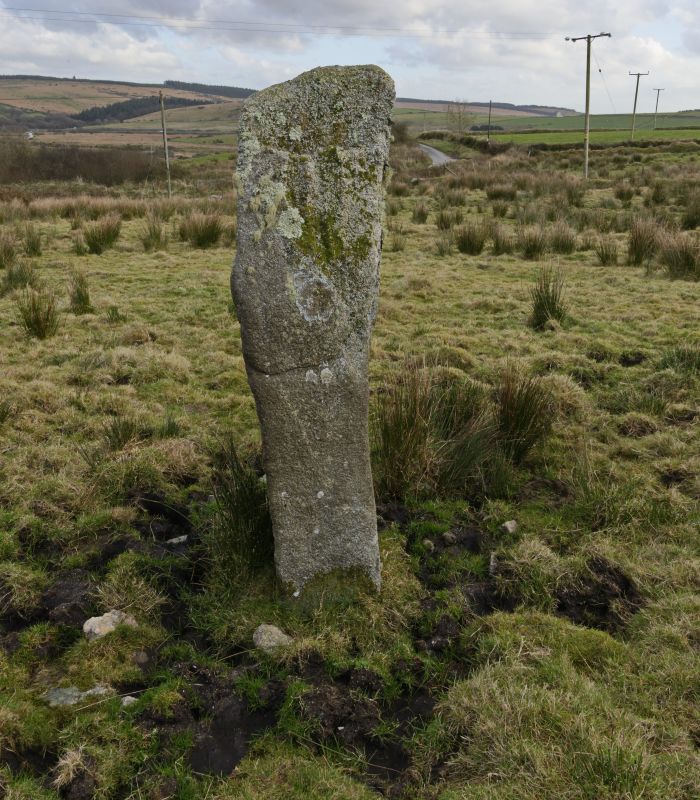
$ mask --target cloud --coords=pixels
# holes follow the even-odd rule
[[[652,70],[653,79],[668,87],[664,100],[681,108],[696,104],[692,83],[700,65],[700,11],[695,0],[618,0],[614,5],[607,0],[491,0],[406,0],[400,3],[381,3],[376,0],[189,0],[102,0],[99,17],[92,12],[93,4],[80,0],[70,7],[81,15],[56,14],[65,4],[56,0],[42,0],[43,14],[32,13],[33,22],[1,11],[0,42],[6,71],[58,72],[138,80],[162,80],[169,77],[261,87],[322,63],[377,62],[394,74],[400,95],[501,100],[582,107],[585,44],[566,44],[564,37],[602,30],[613,32],[613,39],[595,42],[594,53],[604,72],[594,72],[594,110],[601,112],[626,107],[630,87],[629,70]],[[167,28],[158,27],[158,17],[171,20]]]

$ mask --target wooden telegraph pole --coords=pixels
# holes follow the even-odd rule
[[[578,37],[565,37],[565,40],[574,43],[581,40],[586,40],[587,44],[586,77],[585,112],[584,147],[584,178],[588,178],[589,151],[590,133],[590,77],[591,55],[591,45],[593,40],[602,37],[611,37],[611,33],[600,33],[596,35],[590,34]]]
[[[489,103],[488,125],[487,130],[487,144],[491,145],[490,144],[491,123],[492,113],[492,100],[490,100]]]
[[[166,124],[165,119],[165,111],[164,96],[162,90],[159,93],[162,128],[163,143],[167,176],[168,194],[170,199],[172,196],[171,179],[168,148]]]
[[[666,90],[663,88],[656,88],[652,90],[657,93],[655,109],[654,122],[653,128],[656,130],[657,124],[657,120],[659,101],[660,92]]]
[[[629,72],[629,76],[636,76],[636,84],[634,100],[632,123],[631,134],[631,139],[634,140],[636,117],[636,113],[638,96],[639,82],[641,76],[645,76],[650,75],[648,71],[645,73],[638,72],[636,73]]]

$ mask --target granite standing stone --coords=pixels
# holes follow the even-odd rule
[[[321,67],[253,95],[246,103],[241,120],[237,172],[238,187],[237,252],[232,275],[232,290],[241,327],[244,358],[262,429],[264,463],[275,541],[275,558],[278,576],[293,591],[299,591],[313,576],[356,569],[380,587],[380,567],[368,441],[368,359],[370,335],[377,310],[384,190],[390,136],[389,121],[395,92],[391,78],[377,66]]]

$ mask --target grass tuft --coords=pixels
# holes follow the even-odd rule
[[[457,230],[454,235],[454,239],[457,249],[462,253],[472,255],[478,255],[483,251],[487,238],[487,232],[485,226],[480,223],[468,223]]]
[[[0,285],[0,296],[3,296],[15,290],[30,287],[36,288],[38,284],[38,277],[36,272],[31,263],[26,261],[19,261],[7,268],[3,275],[2,283]]]
[[[104,216],[99,218],[93,222],[86,223],[83,227],[83,237],[87,248],[90,253],[99,255],[109,248],[113,247],[119,237],[121,230],[121,218],[117,213]]]
[[[59,314],[56,296],[47,289],[40,289],[26,288],[17,298],[17,306],[19,314],[20,324],[28,335],[42,340],[54,336],[59,328]]]
[[[187,242],[195,248],[205,249],[217,245],[224,232],[224,224],[222,216],[218,214],[209,214],[198,212],[192,212],[180,222],[179,233],[180,239]]]
[[[564,282],[560,272],[546,266],[540,269],[536,282],[530,293],[532,305],[531,313],[527,324],[535,330],[542,330],[550,320],[563,321],[566,315],[566,307],[563,300],[564,288]]]
[[[552,397],[550,393],[538,378],[523,375],[509,364],[501,373],[499,382],[495,390],[497,434],[502,448],[507,457],[517,464],[522,462],[528,453],[538,444],[545,440],[551,428],[552,406]]]
[[[257,474],[239,455],[231,436],[222,442],[214,458],[212,481],[216,510],[216,517],[205,542],[214,570],[226,583],[229,594],[235,594],[258,571],[271,565],[274,551],[271,522],[267,502],[266,485]]]
[[[645,218],[638,218],[633,221],[629,231],[628,240],[628,264],[638,266],[651,261],[658,251],[660,234],[658,223],[653,220]]]
[[[17,247],[16,242],[13,236],[6,232],[2,232],[0,235],[0,269],[5,269],[13,265],[17,259]]]
[[[71,273],[69,283],[69,291],[70,309],[74,314],[79,315],[91,313],[93,310],[90,300],[90,293],[87,275],[83,272],[79,271],[75,271]]]
[[[168,237],[163,224],[162,218],[158,215],[154,213],[149,213],[146,217],[140,235],[140,240],[145,252],[149,252],[166,250],[168,246]]]
[[[668,234],[664,237],[660,252],[660,260],[667,269],[670,279],[700,280],[700,247],[695,239],[690,234]]]
[[[618,264],[618,246],[616,240],[611,236],[606,237],[599,237],[596,242],[595,246],[595,250],[599,263],[603,266],[610,266]]]
[[[527,260],[536,260],[542,257],[546,251],[547,245],[547,238],[546,233],[541,225],[531,225],[520,229],[518,235],[518,243],[523,257]]]

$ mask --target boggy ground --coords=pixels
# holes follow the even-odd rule
[[[116,246],[100,255],[74,255],[70,216],[61,217],[61,202],[29,207],[4,190],[3,231],[22,240],[28,216],[43,235],[42,253],[30,257],[37,278],[61,297],[59,331],[43,341],[27,336],[18,324],[16,288],[0,297],[0,440],[0,790],[7,798],[358,799],[381,796],[441,800],[548,798],[690,800],[700,794],[700,561],[698,549],[699,284],[669,279],[659,244],[640,266],[625,265],[630,224],[639,216],[652,219],[659,235],[677,235],[699,183],[695,150],[617,151],[594,156],[594,179],[586,189],[575,179],[578,155],[477,154],[445,173],[429,169],[408,145],[396,148],[388,208],[380,310],[373,344],[372,383],[376,399],[407,364],[491,390],[504,368],[535,376],[551,396],[552,433],[524,459],[459,495],[421,484],[378,500],[384,591],[292,605],[278,594],[267,565],[243,574],[221,535],[212,473],[229,433],[242,449],[258,440],[254,407],[245,379],[237,324],[228,291],[231,247],[195,248],[178,240],[179,219],[192,205],[229,214],[232,197],[196,198],[161,205],[169,248],[145,254],[139,241],[149,200],[134,205],[136,186],[110,201],[124,220]],[[540,261],[560,267],[568,315],[536,332],[529,326],[531,289]],[[89,643],[80,632],[85,618],[114,608],[125,610],[138,622]],[[506,240],[527,225],[553,238],[533,260],[515,240],[497,256],[491,223],[496,219]],[[262,622],[278,624],[295,640],[285,651],[269,657],[253,648],[252,631]],[[488,221],[485,245],[475,256],[460,252],[448,230]],[[99,684],[108,691],[64,708],[50,708],[45,694],[57,686],[89,690]],[[76,267],[88,275],[90,312],[71,312],[66,287]],[[619,265],[601,266],[595,248],[601,235],[616,244]],[[69,187],[18,187],[24,197],[68,194]],[[551,236],[557,222],[574,237],[570,253]],[[72,226],[89,217],[89,201]]]

